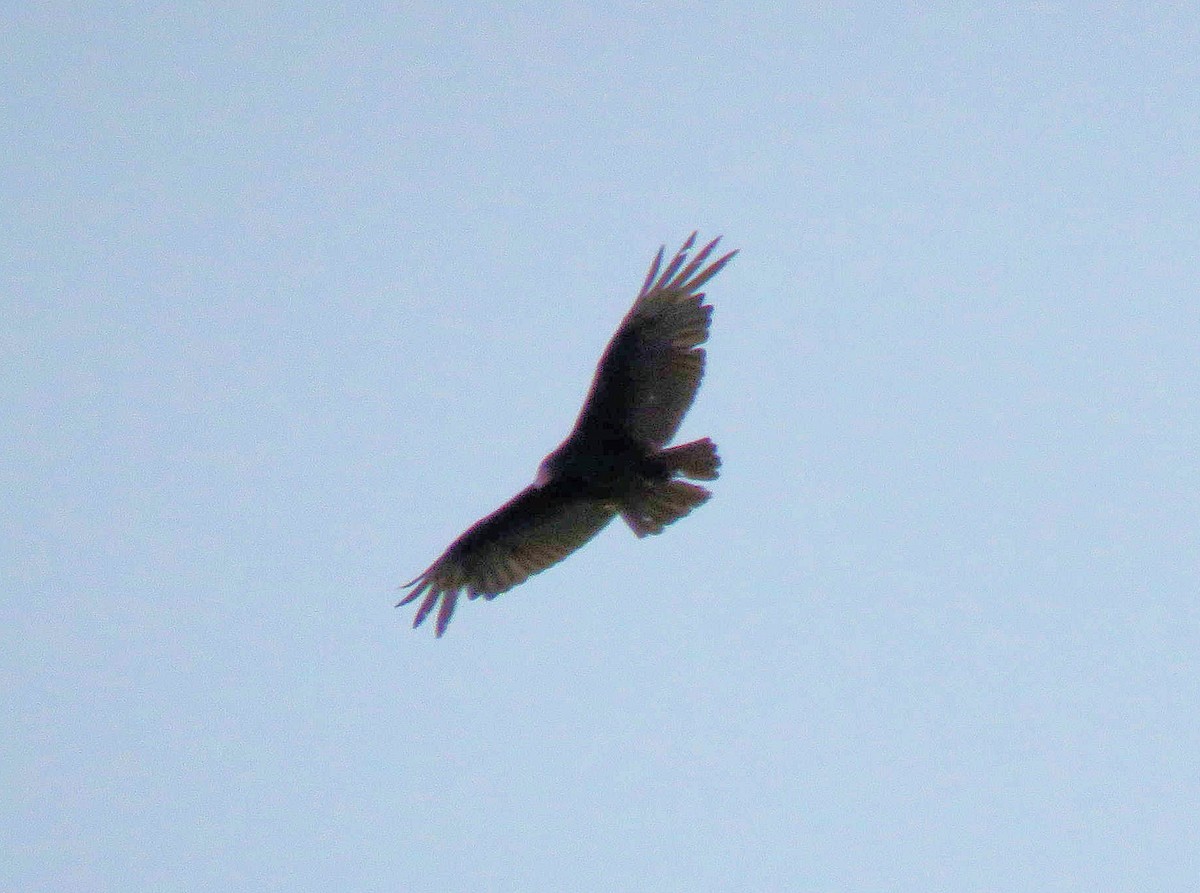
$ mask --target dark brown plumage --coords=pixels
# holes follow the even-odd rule
[[[665,449],[695,397],[704,369],[705,352],[699,346],[707,340],[712,309],[699,291],[737,252],[731,251],[704,267],[720,239],[714,239],[688,261],[696,236],[695,232],[663,270],[664,248],[658,251],[635,302],[605,350],[580,415],[569,437],[542,462],[534,483],[458,537],[430,567],[403,588],[414,587],[397,605],[401,606],[423,597],[412,626],[419,626],[439,603],[435,634],[442,636],[454,612],[459,596],[493,598],[566,557],[596,535],[618,513],[639,537],[655,534],[711,497],[709,490],[678,478],[717,479],[720,461],[714,443],[707,438]]]

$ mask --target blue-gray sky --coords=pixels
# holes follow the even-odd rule
[[[0,154],[3,394],[0,664],[6,720],[0,733],[0,888],[15,890],[1192,890],[1200,844],[1200,466],[1200,162],[1200,15],[1187,5],[1035,3],[980,5],[577,4],[191,5],[155,12],[130,4],[36,4],[4,14]],[[395,586],[416,574],[464,527],[521,488],[571,425],[598,358],[660,243],[673,248],[694,228],[743,251],[708,288],[716,309],[706,381],[680,436],[713,436],[726,462],[713,500],[660,537],[639,541],[617,523],[576,556],[492,603],[465,603],[442,641],[394,608]]]

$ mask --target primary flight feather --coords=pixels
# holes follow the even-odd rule
[[[720,463],[715,444],[708,437],[675,447],[666,447],[694,399],[702,376],[712,308],[699,290],[738,252],[731,251],[708,263],[720,239],[714,239],[688,260],[696,238],[694,232],[664,268],[664,248],[658,251],[635,302],[604,351],[577,422],[567,439],[541,463],[534,483],[458,537],[432,565],[403,588],[413,587],[397,606],[406,605],[423,596],[412,625],[417,628],[437,607],[436,636],[443,635],[461,595],[491,599],[556,563],[586,543],[619,513],[638,537],[655,534],[711,497],[709,490],[681,479],[716,480]]]

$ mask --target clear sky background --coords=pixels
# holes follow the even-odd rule
[[[4,12],[0,126],[1,426],[0,888],[13,891],[418,890],[1192,891],[1200,874],[1200,370],[1200,15],[1187,4],[618,4],[181,5],[153,12],[133,4],[34,3]],[[659,537],[640,541],[618,523],[569,560],[491,603],[465,602],[442,641],[393,606],[397,591],[469,524],[523,487],[572,424],[598,359],[661,242],[673,249],[695,228],[743,251],[707,290],[716,308],[706,379],[680,437],[713,436],[725,461],[713,500]]]

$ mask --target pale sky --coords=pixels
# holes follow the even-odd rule
[[[265,4],[228,9],[47,2],[6,14],[0,54],[0,275],[3,279],[0,614],[0,889],[19,891],[409,890],[1193,891],[1200,862],[1200,295],[1200,14],[1187,5],[1035,3],[779,8],[779,4]],[[398,591],[461,531],[523,487],[573,422],[597,361],[661,243],[673,250],[694,229],[742,252],[706,289],[715,308],[707,376],[679,439],[713,436],[725,461],[711,501],[659,537],[638,540],[618,522],[572,558],[491,603],[463,603],[442,641],[394,605]]]

